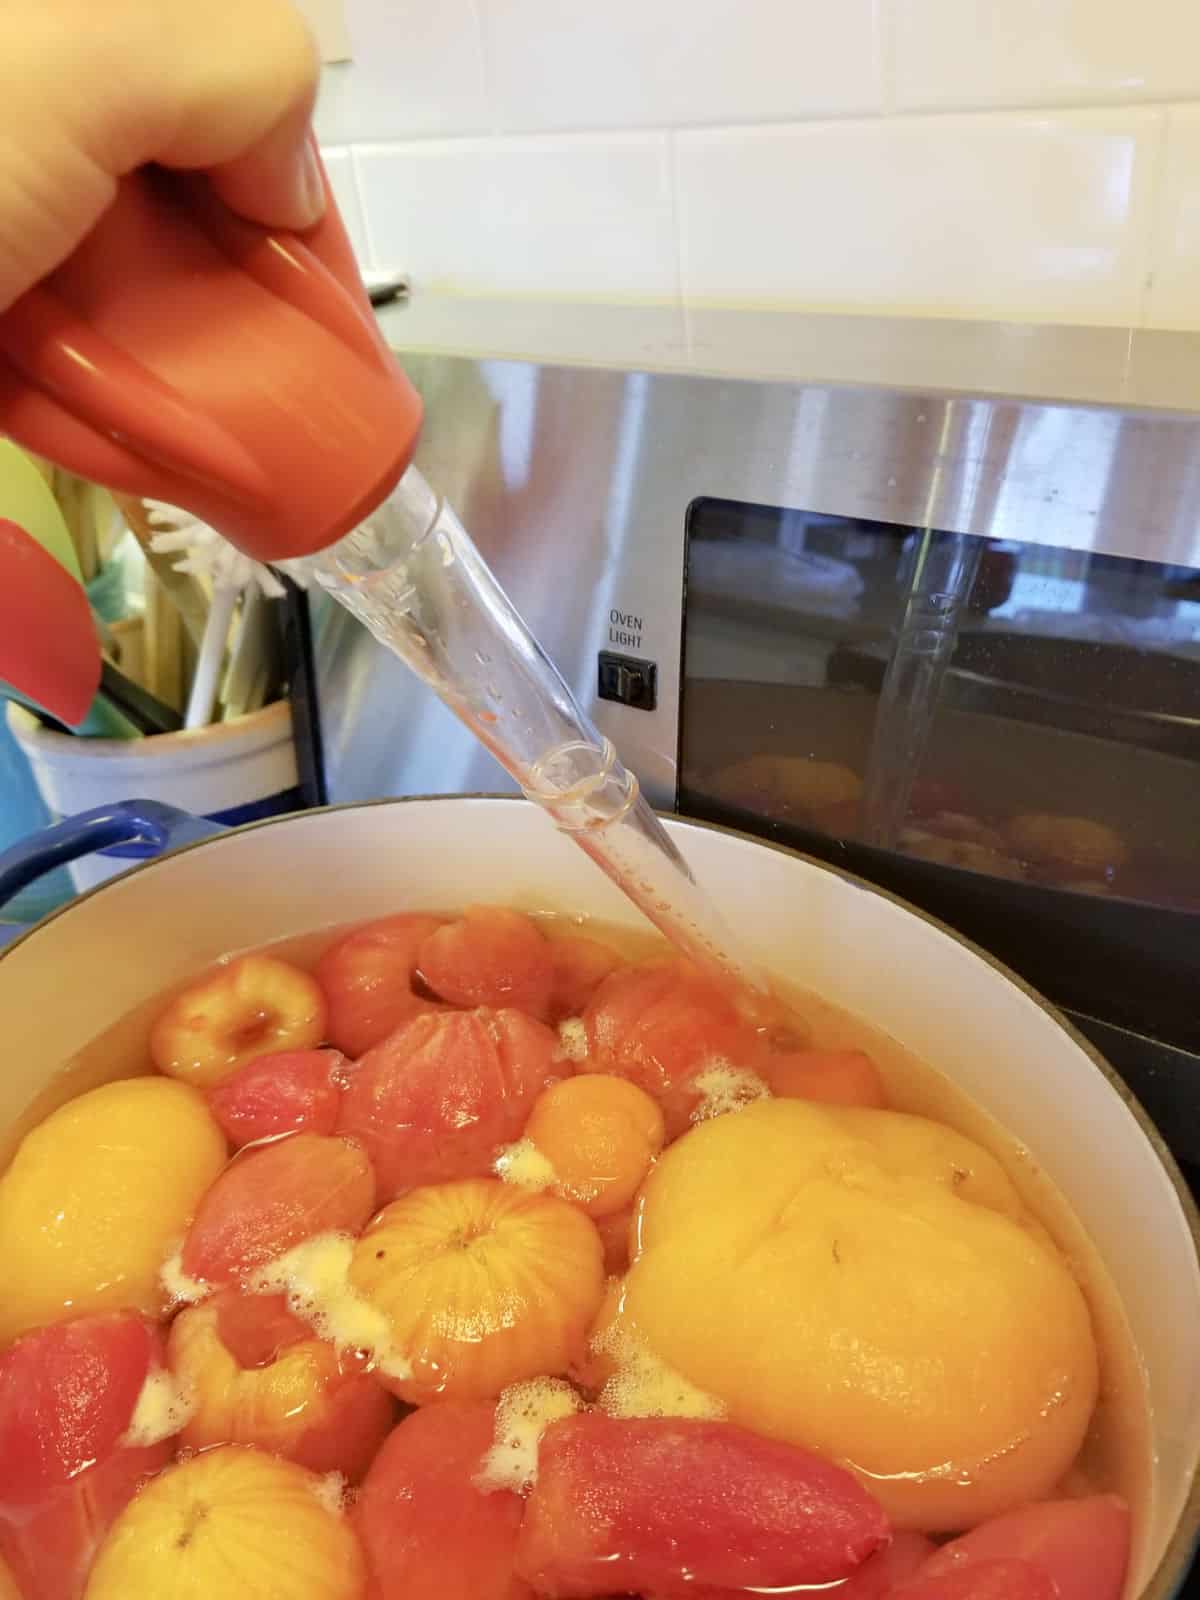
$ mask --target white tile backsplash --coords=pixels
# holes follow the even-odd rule
[[[324,68],[317,114],[317,132],[322,144],[334,146],[363,141],[486,131],[490,125],[483,71],[482,43],[474,0],[345,0],[346,21],[353,51],[353,60]]]
[[[881,87],[876,56],[875,0],[689,0],[687,6],[667,0],[606,0],[605,4],[584,6],[561,0],[481,0],[493,112],[497,129],[528,131],[788,120],[796,117],[879,110]]]
[[[893,30],[896,106],[901,109],[971,108],[1200,97],[1200,4],[1193,0],[974,0],[895,0]]]
[[[373,257],[409,274],[415,291],[596,297],[650,301],[679,298],[677,247],[666,136],[655,134],[479,140],[362,147],[355,152]]]
[[[1145,325],[1156,329],[1200,329],[1200,106],[1172,107],[1168,114],[1165,158],[1153,235],[1153,270],[1145,308]]]
[[[1145,268],[1143,248],[1160,114],[1155,110],[1013,115],[814,125],[733,133],[727,130],[677,134],[684,295],[690,301],[770,304],[820,310],[1105,323],[1126,323],[1137,315]]]
[[[365,266],[374,264],[370,259],[367,247],[365,225],[351,153],[350,149],[336,149],[324,148],[322,155],[335,200],[360,263]]]
[[[792,0],[613,0],[601,7],[547,0],[345,0],[355,61],[326,69],[318,120],[340,201],[365,264],[411,272],[417,288],[498,294],[815,307],[824,310],[1200,328],[1200,0]]]

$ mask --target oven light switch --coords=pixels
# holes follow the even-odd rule
[[[651,711],[656,707],[657,663],[610,652],[602,651],[598,657],[598,695],[600,699],[616,702],[635,709]]]

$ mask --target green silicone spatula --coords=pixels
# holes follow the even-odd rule
[[[54,557],[59,564],[81,584],[83,580],[75,548],[53,492],[29,457],[9,440],[0,437],[0,516],[15,523]]]

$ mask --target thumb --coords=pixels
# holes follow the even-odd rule
[[[295,108],[252,148],[232,161],[209,171],[215,190],[230,208],[248,219],[269,227],[302,232],[319,222],[327,205],[324,176],[310,129],[311,104]]]

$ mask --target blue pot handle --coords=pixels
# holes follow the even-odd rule
[[[47,872],[92,853],[119,847],[119,855],[144,859],[224,832],[222,825],[154,801],[131,800],[91,809],[45,828],[0,853],[0,905]]]

